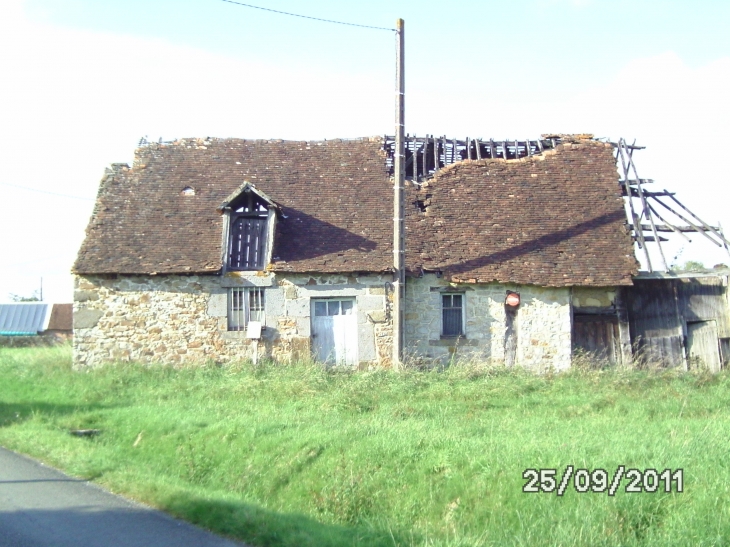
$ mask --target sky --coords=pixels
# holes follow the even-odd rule
[[[293,17],[214,0],[2,0],[0,14],[0,303],[12,295],[31,296],[42,284],[45,301],[72,301],[71,267],[93,208],[98,185],[107,164],[132,161],[140,138],[228,137],[314,140],[394,134],[395,37],[392,31],[346,26]],[[707,0],[538,0],[437,2],[429,0],[362,0],[356,3],[330,0],[251,0],[254,5],[315,17],[394,29],[398,17],[405,20],[406,132],[417,135],[432,134],[457,138],[534,139],[545,133],[588,133],[615,140],[621,137],[646,147],[634,156],[640,177],[655,179],[654,189],[668,189],[709,224],[721,223],[730,232],[728,173],[724,168],[726,128],[730,127],[730,2]],[[667,247],[668,262],[730,263],[728,253],[693,235],[692,242]]]

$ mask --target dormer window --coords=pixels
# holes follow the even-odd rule
[[[246,192],[246,201],[230,211],[230,231],[228,257],[228,268],[235,270],[261,270],[265,267],[266,243],[268,208],[259,199],[255,199],[253,192]]]
[[[226,269],[240,271],[256,271],[265,269],[270,259],[277,205],[251,184],[246,182],[224,202],[220,209],[227,215],[227,236],[225,261]]]

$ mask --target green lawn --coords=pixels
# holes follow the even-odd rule
[[[730,545],[730,376],[618,370],[582,371],[538,377],[521,371],[458,364],[445,372],[328,372],[311,365],[235,365],[177,369],[123,364],[75,373],[71,368],[69,347],[46,349],[0,349],[0,443],[218,532],[261,546],[461,546],[514,545],[535,546]],[[627,493],[625,479],[616,494],[575,492],[572,481],[564,495],[523,492],[525,468],[557,468],[559,476],[568,465],[589,470],[625,468],[684,469],[684,491],[658,492]],[[70,429],[100,428],[99,436],[83,439],[69,434]]]

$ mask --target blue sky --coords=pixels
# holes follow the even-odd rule
[[[131,160],[139,138],[147,134],[150,139],[201,136],[304,139],[366,136],[393,132],[395,38],[392,32],[321,23],[238,6],[218,0],[24,0],[5,0],[0,8],[0,128],[0,157],[3,167],[0,178],[0,302],[10,293],[31,294],[43,277],[47,299],[69,302],[72,292],[69,271],[90,215],[98,182],[106,164]],[[730,125],[728,98],[730,83],[730,3],[717,1],[523,0],[509,2],[339,1],[251,0],[257,5],[311,16],[392,28],[399,16],[406,21],[406,126],[408,133],[490,138],[533,138],[547,132],[588,132],[603,137],[635,139],[647,148],[636,156],[640,176],[656,179],[656,187],[678,191],[678,197],[709,222],[730,226],[727,204],[728,176],[723,168],[725,132]],[[694,244],[669,249],[670,259],[682,250],[678,260],[698,259],[710,264],[730,261],[728,255],[694,237]]]

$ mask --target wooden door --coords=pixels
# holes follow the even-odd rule
[[[607,362],[611,364],[615,364],[620,361],[619,350],[618,320],[616,316],[600,315],[582,315],[576,314],[573,318],[573,326],[572,341],[573,351],[579,350],[597,362]]]
[[[312,303],[312,341],[313,355],[316,360],[329,364],[341,366],[357,366],[358,361],[357,348],[357,319],[354,299],[314,299]]]
[[[703,367],[707,368],[712,372],[720,372],[720,367],[719,342],[716,323],[713,319],[712,321],[689,322],[687,325],[687,346],[688,358],[691,368]]]

